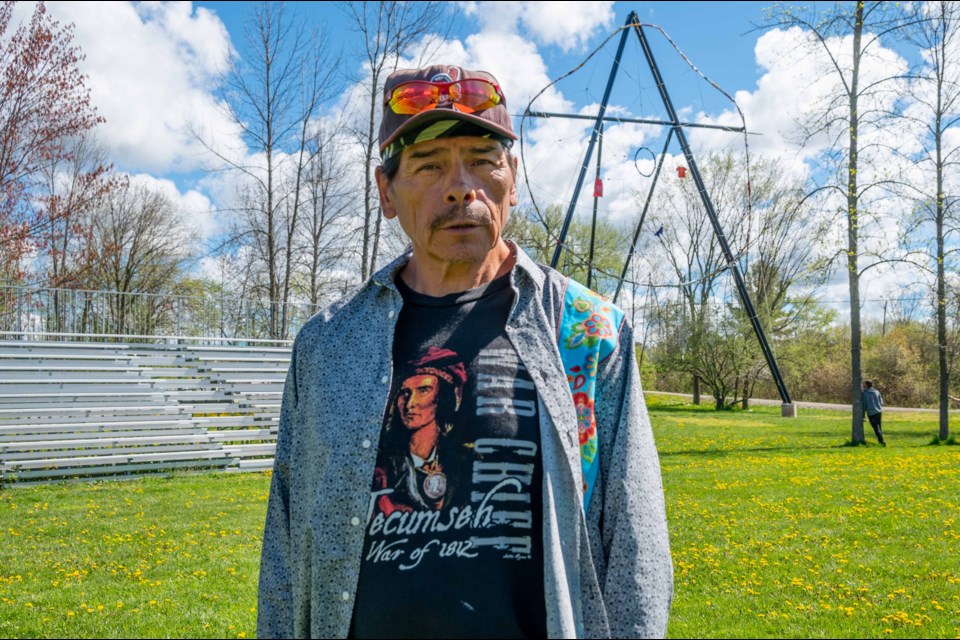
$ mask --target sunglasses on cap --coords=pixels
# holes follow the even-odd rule
[[[417,80],[403,83],[394,88],[386,102],[393,112],[400,115],[412,115],[436,108],[446,97],[455,109],[465,113],[469,113],[490,108],[500,104],[503,98],[498,85],[483,79],[467,79],[453,82],[434,82]]]

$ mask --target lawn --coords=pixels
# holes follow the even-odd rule
[[[960,446],[929,446],[935,427],[935,413],[885,415],[888,448],[844,446],[849,437],[849,413],[802,410],[799,419],[780,419],[778,407],[761,407],[745,412],[720,412],[683,405],[677,398],[653,397],[649,399],[663,469],[677,587],[668,635],[675,637],[960,637]],[[262,474],[223,474],[3,489],[0,493],[0,637],[253,637],[255,633],[257,568],[269,477]]]
[[[865,637],[960,638],[960,446],[929,446],[936,424],[936,413],[885,413],[884,430],[889,447],[877,446],[868,425],[868,447],[849,447],[849,412],[802,409],[797,419],[780,419],[778,407],[763,407],[745,412],[718,412],[679,404],[681,400],[653,397],[649,402],[661,457],[676,578],[676,590],[669,631],[671,637]]]

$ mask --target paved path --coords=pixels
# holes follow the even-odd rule
[[[805,402],[800,401],[793,403],[799,408],[814,408],[818,409],[851,410],[851,405],[814,402]],[[884,406],[884,412],[937,412],[939,409],[923,408],[916,408],[894,407]],[[769,405],[778,406],[783,403],[779,400],[763,399],[751,398],[749,403],[759,405]],[[687,394],[656,391],[649,391],[649,393],[670,396],[682,397],[692,401],[692,394]],[[713,397],[708,394],[701,394],[701,403],[713,403]],[[960,414],[960,410],[951,410],[950,414]]]

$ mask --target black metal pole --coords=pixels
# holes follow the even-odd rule
[[[673,122],[673,129],[677,136],[702,201],[710,219],[721,248],[733,274],[737,289],[776,384],[784,405],[792,405],[789,393],[780,372],[774,355],[768,343],[736,261],[730,249],[711,200],[702,179],[671,100],[643,30],[635,16],[632,12],[627,21],[633,23],[645,56],[652,72],[660,95],[670,118]]]
[[[616,116],[606,116],[599,119],[606,122],[625,123],[651,124],[665,126],[673,126],[673,123],[661,120],[631,118]],[[551,112],[527,112],[525,115],[529,117],[577,119],[586,120],[597,120],[597,116],[576,114],[563,114]],[[679,123],[682,127],[713,129],[730,132],[735,132],[744,133],[745,127],[734,127],[723,125],[714,125],[698,123],[683,122]]]
[[[629,253],[622,270],[613,299],[614,304],[617,302],[624,281],[635,251],[636,247],[647,212],[652,199],[653,192],[658,180],[667,151],[672,140],[673,132],[672,128],[668,130],[667,137],[662,151],[658,160],[649,192],[642,210],[640,219],[635,231]]]
[[[636,13],[631,13],[625,22],[623,31],[605,91],[601,102],[599,111],[585,157],[579,175],[563,226],[559,235],[555,251],[551,261],[551,267],[556,268],[563,248],[563,244],[573,215],[598,136],[609,100],[629,31],[629,26],[635,22]]]
[[[595,236],[597,217],[599,196],[596,192],[596,187],[601,179],[601,165],[603,134],[603,124],[601,121],[600,126],[600,134],[598,144],[594,196],[590,242],[588,266],[587,288],[592,290],[592,279],[595,249]]]

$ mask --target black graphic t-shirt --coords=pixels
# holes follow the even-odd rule
[[[542,471],[536,389],[505,333],[505,325],[514,296],[507,275],[482,287],[438,298],[418,294],[396,279],[405,303],[398,320],[393,346],[394,382],[380,440],[351,634],[354,638],[513,638],[546,636],[542,538]]]

